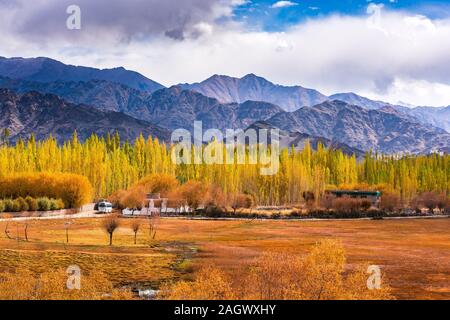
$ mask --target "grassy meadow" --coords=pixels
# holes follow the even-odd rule
[[[367,263],[379,265],[396,298],[401,299],[450,299],[450,219],[359,220],[339,221],[221,221],[166,218],[159,221],[155,239],[150,239],[148,222],[143,218],[135,246],[132,225],[135,219],[120,219],[120,227],[114,234],[113,247],[108,247],[108,237],[102,228],[102,218],[73,219],[69,231],[69,243],[66,245],[65,220],[35,220],[28,223],[28,242],[23,239],[24,222],[9,222],[10,240],[3,232],[7,222],[0,222],[0,271],[12,271],[18,268],[25,268],[37,273],[67,267],[74,264],[79,265],[82,270],[102,270],[116,286],[121,287],[158,289],[163,283],[192,278],[195,271],[202,267],[213,265],[231,273],[250,263],[266,251],[286,252],[303,255],[318,241],[324,239],[339,239],[345,248],[347,259],[347,269],[351,270],[358,265]]]

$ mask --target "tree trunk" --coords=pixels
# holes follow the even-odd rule
[[[136,246],[137,242],[137,232],[135,232],[134,235],[134,243]]]
[[[9,240],[10,239],[12,238],[10,237],[8,227],[9,227],[9,223],[8,221],[5,227],[5,231],[4,229],[5,234]]]
[[[112,246],[112,242],[113,234],[112,232],[110,233],[109,234],[109,245]]]
[[[28,235],[27,234],[28,224],[26,224],[25,227],[24,231],[25,237],[25,239],[28,243]]]
[[[68,229],[66,229],[66,243],[69,243]]]

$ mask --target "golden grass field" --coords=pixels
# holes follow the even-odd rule
[[[138,245],[133,244],[132,219],[121,219],[121,226],[114,236],[114,246],[109,248],[107,236],[101,228],[102,218],[74,219],[69,232],[69,245],[64,244],[65,239],[64,220],[48,220],[32,221],[28,230],[29,242],[23,241],[23,222],[9,224],[11,236],[15,237],[18,230],[21,241],[7,239],[4,233],[5,222],[0,222],[0,271],[10,271],[22,267],[38,272],[50,269],[65,268],[76,263],[83,270],[98,269],[104,271],[117,286],[129,285],[133,287],[156,288],[165,281],[191,277],[193,271],[203,266],[213,264],[231,272],[250,262],[264,251],[269,250],[305,254],[314,243],[321,239],[332,238],[341,240],[346,250],[349,269],[359,264],[371,263],[379,265],[393,290],[393,294],[400,299],[450,299],[450,219],[359,220],[339,221],[213,221],[207,220],[161,219],[155,241],[149,239],[147,221],[142,219],[142,227],[138,235]]]

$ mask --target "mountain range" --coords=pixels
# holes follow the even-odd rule
[[[122,84],[135,89],[151,92],[163,88],[164,86],[136,72],[127,70],[122,67],[110,69],[99,69],[87,67],[67,65],[52,59],[43,57],[23,59],[25,58],[9,58],[0,57],[0,75],[8,78],[42,82],[67,81],[78,81],[101,80],[105,80]]]
[[[239,79],[227,76],[219,75],[215,75],[200,83],[188,84],[181,84],[183,88],[195,91],[209,97],[213,97],[223,103],[242,103],[249,100],[256,101],[265,101],[279,106],[286,111],[294,111],[304,106],[312,106],[322,102],[328,100],[328,97],[313,89],[309,89],[298,86],[286,86],[276,85],[269,81],[253,74],[249,74]]]
[[[13,137],[26,136],[35,131],[40,138],[51,133],[61,141],[70,136],[76,128],[82,139],[94,132],[101,135],[117,130],[126,138],[133,139],[141,132],[145,135],[153,135],[165,141],[170,139],[170,131],[180,128],[192,129],[194,120],[202,120],[204,128],[231,129],[265,126],[282,129],[282,143],[301,148],[308,139],[314,147],[319,142],[327,146],[359,154],[371,149],[386,153],[413,153],[448,152],[450,147],[450,107],[435,108],[427,107],[411,108],[368,99],[353,93],[340,93],[328,97],[315,90],[297,86],[281,86],[252,74],[239,78],[215,75],[200,83],[178,85],[167,88],[135,72],[121,68],[99,69],[66,65],[58,61],[46,58],[25,59],[21,58],[0,58],[0,96],[0,128],[8,127],[13,131]]]
[[[450,134],[442,129],[424,126],[418,122],[412,122],[409,117],[397,112],[389,112],[389,110],[369,110],[355,105],[351,105],[339,100],[333,100],[311,107],[304,107],[294,112],[286,112],[280,113],[267,120],[270,125],[290,132],[295,131],[336,141],[344,142],[351,147],[363,150],[378,150],[384,153],[426,153],[449,150]]]
[[[43,139],[52,135],[61,143],[70,139],[76,129],[79,139],[84,140],[93,134],[104,136],[108,133],[112,134],[117,131],[123,139],[134,139],[140,135],[156,137],[163,141],[169,141],[170,133],[167,129],[161,128],[150,123],[116,112],[105,112],[88,106],[71,104],[54,95],[31,92],[23,94],[18,94],[7,89],[0,89],[0,128],[9,128],[11,135],[11,141],[16,142],[19,138],[26,139],[33,134],[38,139]]]

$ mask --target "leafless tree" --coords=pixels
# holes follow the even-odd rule
[[[141,225],[140,221],[136,219],[136,221],[135,219],[132,225],[132,229],[134,233],[134,243],[136,246],[137,242],[137,234],[139,230]]]
[[[24,231],[25,241],[29,242],[28,241],[28,229],[29,225],[27,221],[25,221]]]
[[[24,233],[25,241],[29,242],[28,235],[28,229],[32,222],[32,220],[25,220],[24,225]],[[27,212],[23,214],[23,217],[31,217],[31,214],[28,212]]]
[[[251,196],[244,194],[236,193],[238,194],[232,194],[229,201],[230,201],[230,206],[233,210],[233,213],[236,214],[237,209],[249,209],[254,206],[253,205],[253,199]]]
[[[380,209],[381,209],[388,212],[394,212],[400,208],[400,197],[396,194],[395,193],[383,192],[380,202]]]
[[[69,230],[72,223],[72,221],[66,221],[64,224],[66,239],[66,243],[69,243]]]
[[[433,213],[433,210],[438,207],[439,200],[437,194],[433,192],[424,192],[417,197],[416,202],[420,205],[428,209],[430,213]]]
[[[4,214],[3,217],[6,221],[4,232],[6,236],[8,239],[12,239],[10,235],[9,226],[11,215],[7,214]]]
[[[116,215],[112,215],[104,219],[103,224],[103,228],[109,236],[109,245],[112,246],[113,240],[113,234],[115,231],[119,226],[119,220],[117,216]]]
[[[439,193],[437,197],[437,206],[442,214],[445,211],[446,207],[447,206],[449,202],[449,198],[447,197],[445,193]]]
[[[149,235],[151,240],[154,240],[156,236],[157,229],[159,224],[160,218],[159,214],[158,214],[154,212],[149,216],[148,221],[149,219]]]

